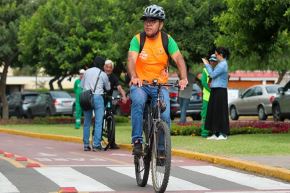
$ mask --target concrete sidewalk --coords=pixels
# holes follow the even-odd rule
[[[173,155],[185,157],[197,160],[206,161],[211,163],[239,169],[251,172],[254,172],[262,175],[275,177],[290,182],[290,156],[249,156],[229,157],[212,155],[201,153],[188,151],[184,150],[172,149],[172,153]],[[55,135],[27,132],[16,130],[4,129],[0,128],[0,133],[5,133],[17,135],[21,135],[31,137],[44,139],[82,143],[82,139],[78,137],[74,137]],[[120,148],[131,150],[131,144],[120,144]]]

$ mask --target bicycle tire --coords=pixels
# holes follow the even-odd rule
[[[156,193],[161,193],[165,192],[166,189],[168,184],[170,174],[171,164],[171,140],[168,126],[167,125],[164,121],[160,121],[156,123],[157,130],[158,132],[153,137],[155,136],[155,139],[153,140],[152,149],[151,169],[152,177],[153,187]],[[162,154],[162,158],[158,151],[158,146],[160,139],[160,135],[164,133],[164,145],[161,145],[159,148],[164,150]]]
[[[111,116],[107,116],[104,120],[104,124],[102,130],[102,136],[101,145],[104,150],[107,150],[109,147],[110,143],[112,140],[112,130],[114,129],[115,125],[114,118]]]
[[[150,160],[151,156],[149,152],[150,152],[149,147],[149,139],[148,135],[149,135],[148,131],[149,129],[148,120],[150,120],[149,113],[146,113],[147,117],[146,116],[143,120],[143,140],[144,140],[143,144],[143,148],[144,154],[140,156],[134,156],[134,160],[135,170],[136,181],[138,186],[143,187],[147,185],[149,175],[150,167]]]

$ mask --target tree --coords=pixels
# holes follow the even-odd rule
[[[8,68],[15,66],[21,66],[17,59],[19,52],[17,44],[18,44],[18,36],[17,34],[20,20],[24,20],[27,16],[33,13],[34,11],[43,1],[39,0],[32,1],[30,0],[2,0],[0,4],[0,22],[1,26],[0,27],[0,66],[3,66],[3,70],[1,74],[0,85],[0,95],[3,107],[2,117],[5,119],[8,118],[8,106],[6,96],[6,83]]]
[[[280,75],[279,81],[290,66],[290,36],[289,32],[290,24],[290,2],[282,0],[241,0],[237,1],[233,0],[226,0],[228,10],[213,20],[219,25],[221,33],[216,41],[217,44],[226,46],[230,48],[232,52],[232,62],[235,66],[235,68],[254,70],[261,69],[268,70],[277,70],[281,76]]]

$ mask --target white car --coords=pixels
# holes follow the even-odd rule
[[[281,85],[273,84],[271,85],[259,85],[253,86],[245,90],[239,98],[232,101],[229,105],[229,113],[232,120],[238,120],[239,116],[241,115],[245,116],[249,116],[258,115],[260,121],[261,120],[266,120],[268,115],[272,115],[272,104],[278,92],[278,88],[282,86]]]

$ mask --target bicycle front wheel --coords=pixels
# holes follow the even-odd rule
[[[142,187],[146,186],[148,179],[150,167],[150,156],[149,152],[150,152],[149,148],[148,133],[149,126],[148,123],[148,119],[144,119],[143,122],[143,132],[142,136],[144,141],[142,147],[143,145],[143,150],[144,154],[139,156],[134,156],[135,173],[136,179],[138,186]]]
[[[162,121],[161,121],[156,124],[157,130],[157,131],[154,136],[153,146],[152,151],[152,159],[151,164],[152,180],[154,189],[156,193],[161,193],[165,192],[166,189],[168,184],[170,174],[171,162],[171,140],[170,136],[169,129],[166,123]]]

